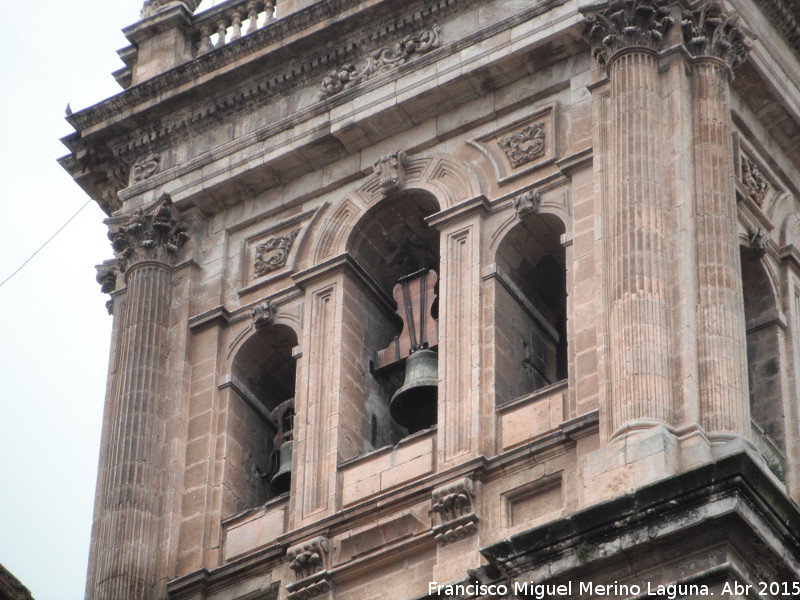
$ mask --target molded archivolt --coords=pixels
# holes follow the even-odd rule
[[[435,198],[441,211],[480,195],[482,190],[478,177],[469,165],[460,159],[449,155],[439,155],[432,157],[409,157],[405,165],[403,182],[398,190],[385,194],[378,174],[373,174],[357,189],[337,205],[332,207],[319,234],[313,242],[314,246],[311,254],[315,264],[344,252],[351,230],[368,209],[387,198],[400,193],[426,192]]]

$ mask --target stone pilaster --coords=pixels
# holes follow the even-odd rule
[[[609,264],[607,285],[610,314],[610,430],[612,434],[633,428],[650,426],[657,422],[669,423],[672,416],[672,386],[670,374],[669,294],[668,245],[669,236],[666,200],[664,196],[659,134],[661,105],[657,51],[664,36],[673,23],[668,11],[659,0],[639,1],[611,1],[604,11],[590,15],[587,20],[590,38],[600,41],[593,54],[606,67],[611,84],[610,103],[611,107],[609,167],[609,189],[606,215]]]
[[[719,2],[707,1],[684,13],[682,23],[684,42],[693,57],[693,148],[697,275],[697,310],[700,418],[706,432],[728,432],[750,437],[746,345],[737,231],[737,213],[734,186],[734,167],[731,146],[730,85],[733,69],[743,61],[746,55],[744,36],[738,27],[736,18],[724,13]]]
[[[117,217],[107,220],[110,238],[118,259],[118,267],[125,276],[127,289],[125,306],[117,316],[121,321],[115,352],[115,383],[107,399],[103,433],[87,590],[89,600],[148,600],[154,597],[162,561],[159,556],[165,464],[159,459],[165,445],[164,426],[166,408],[163,404],[164,361],[168,351],[168,335],[172,271],[171,262],[187,238],[175,217],[169,198],[165,197],[147,210],[139,210],[131,216]]]

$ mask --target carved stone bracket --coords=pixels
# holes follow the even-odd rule
[[[275,310],[275,306],[271,301],[266,300],[251,309],[250,314],[255,329],[259,329],[272,323],[274,319]]]
[[[118,261],[115,259],[109,259],[100,264],[95,266],[96,272],[96,281],[101,287],[101,293],[110,294],[116,290],[118,267]],[[113,298],[107,301],[106,307],[110,315],[113,313]]]
[[[435,539],[439,545],[444,545],[467,537],[477,532],[479,519],[475,511],[474,501],[475,495],[474,481],[468,478],[464,478],[434,490],[432,496],[432,513],[438,522],[433,528]]]
[[[343,65],[330,72],[320,85],[320,97],[325,98],[364,82],[374,76],[388,71],[407,62],[414,55],[423,54],[441,45],[439,25],[434,25],[429,29],[406,37],[393,45],[372,52],[363,67],[359,68],[351,63]]]
[[[152,177],[159,171],[160,165],[160,158],[156,155],[148,155],[136,161],[131,169],[129,183],[131,185],[144,181]]]
[[[105,222],[109,227],[108,235],[118,261],[117,265],[120,272],[126,273],[131,265],[144,260],[153,260],[171,263],[188,239],[185,225],[180,221],[169,196],[165,193],[155,204],[145,209],[139,208],[129,215],[109,218]]]
[[[396,151],[382,157],[373,164],[373,171],[378,178],[384,195],[394,191],[401,190],[405,182],[405,168],[408,162],[407,155],[401,151]]]
[[[286,266],[289,254],[295,240],[300,230],[296,229],[284,235],[271,238],[258,245],[255,252],[254,272],[256,277],[261,276],[282,268]]]
[[[529,190],[515,197],[512,202],[514,208],[518,216],[521,218],[529,214],[536,214],[541,210],[542,197],[541,192],[537,190]]]
[[[541,157],[545,154],[545,123],[533,123],[519,131],[497,140],[497,144],[505,153],[512,167],[516,168],[533,161]]]
[[[741,179],[747,192],[753,201],[760,207],[762,206],[765,198],[770,189],[770,185],[768,181],[756,164],[745,155],[741,155]]]
[[[766,253],[769,242],[769,235],[763,228],[757,227],[750,227],[748,230],[748,238],[749,246],[758,256],[762,256]]]
[[[305,600],[323,594],[331,589],[330,573],[326,570],[329,552],[329,542],[327,537],[319,536],[287,549],[287,556],[290,561],[289,566],[295,574],[295,581],[286,586],[288,593],[287,600]]]
[[[637,46],[657,50],[674,22],[670,16],[666,0],[611,0],[606,10],[588,14],[584,22],[585,33],[596,46],[593,52],[595,58],[606,67],[613,56],[620,51]]]
[[[694,9],[684,11],[681,24],[685,44],[694,56],[710,56],[718,58],[727,63],[732,70],[739,66],[746,59],[748,48],[744,34],[740,27],[740,19],[735,15],[725,13],[721,2],[713,0],[707,0],[695,5]]]

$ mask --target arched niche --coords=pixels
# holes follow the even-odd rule
[[[740,246],[743,297],[746,327],[747,355],[751,417],[757,424],[778,446],[785,454],[785,418],[782,393],[781,370],[781,348],[782,325],[776,291],[761,253],[749,247]]]
[[[229,443],[234,446],[231,451],[242,457],[238,464],[232,462],[224,480],[237,496],[240,510],[261,504],[286,489],[274,489],[272,483],[280,465],[280,449],[275,446],[276,436],[282,429],[278,422],[287,413],[279,408],[295,396],[296,366],[293,350],[298,344],[296,332],[285,324],[269,324],[256,330],[241,345],[232,360],[230,382],[234,397],[229,404],[228,429],[230,434]],[[286,455],[288,448],[284,448],[284,464]]]
[[[348,397],[355,399],[349,417],[343,420],[344,426],[353,428],[347,435],[352,439],[361,440],[361,444],[351,452],[358,453],[395,443],[410,431],[390,417],[389,409],[392,396],[403,383],[405,359],[388,364],[377,364],[376,356],[379,351],[392,345],[404,327],[402,319],[397,314],[393,291],[401,278],[417,272],[431,270],[439,273],[439,232],[426,223],[426,218],[439,211],[439,201],[430,193],[419,190],[401,190],[389,195],[364,212],[352,229],[344,248],[357,267],[356,272],[345,278],[347,303],[342,322],[345,335],[353,343],[344,345],[346,354],[353,354],[352,359],[345,357],[343,379]],[[434,302],[430,315],[435,319],[437,306]],[[429,337],[435,350],[435,330]]]
[[[563,222],[552,214],[532,213],[518,219],[517,223],[507,231],[497,245],[492,281],[494,286],[495,355],[495,397],[498,405],[551,385],[567,377],[567,329],[566,325],[567,305],[565,251],[560,239],[565,230]]]

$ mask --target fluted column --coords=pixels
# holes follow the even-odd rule
[[[106,405],[87,586],[87,599],[92,600],[154,600],[160,562],[162,501],[165,467],[160,458],[163,447],[165,410],[162,387],[168,350],[168,335],[172,270],[171,260],[187,237],[174,217],[170,200],[166,197],[146,211],[138,211],[133,216],[108,219],[109,235],[118,258],[117,264],[127,280],[126,304],[115,310],[121,321],[115,352],[115,385],[111,388]]]
[[[607,206],[609,269],[607,285],[610,314],[610,429],[612,433],[672,420],[672,386],[670,374],[669,290],[667,206],[664,196],[659,137],[661,103],[659,84],[657,50],[665,33],[673,23],[668,11],[656,0],[635,2],[631,1],[610,2],[607,9],[588,18],[590,37],[601,41],[595,52],[596,59],[605,64],[611,82],[610,115],[609,191]]]
[[[733,181],[734,169],[731,145],[730,85],[733,69],[744,60],[746,53],[743,33],[738,29],[736,18],[724,13],[719,2],[705,2],[684,14],[682,24],[685,44],[695,57],[693,67],[693,155],[696,215],[697,302],[700,422],[707,432],[728,432],[750,437],[750,427],[745,324],[737,227],[737,211]]]

